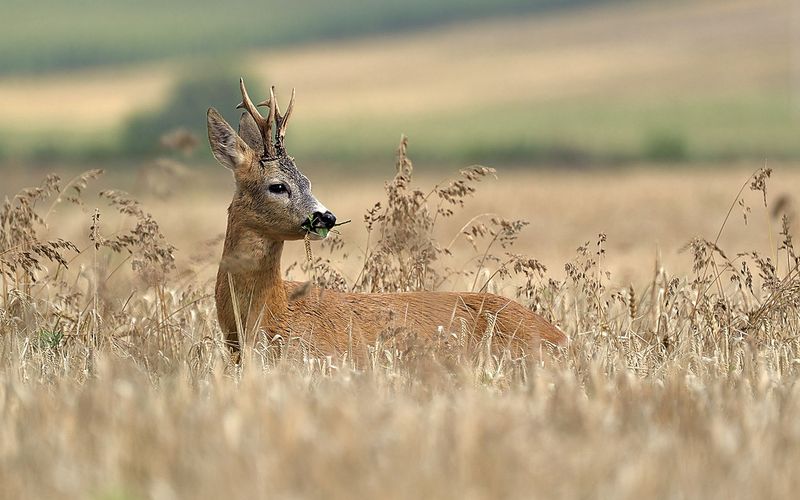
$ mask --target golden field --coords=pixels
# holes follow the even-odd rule
[[[614,170],[578,171],[556,167],[539,170],[499,169],[496,175],[480,183],[477,195],[467,201],[465,207],[437,231],[438,238],[448,244],[456,238],[452,249],[468,259],[473,250],[457,235],[467,221],[497,215],[510,219],[526,219],[530,224],[519,237],[515,250],[536,258],[547,266],[555,278],[561,278],[563,266],[580,244],[594,240],[601,231],[608,236],[605,266],[612,272],[617,286],[623,287],[649,280],[657,258],[670,273],[685,274],[691,269],[691,255],[681,250],[695,235],[713,239],[734,203],[735,207],[721,236],[719,245],[739,251],[768,252],[775,244],[781,218],[758,202],[756,194],[746,199],[751,210],[745,223],[742,207],[736,203],[736,194],[752,173],[764,165],[739,163],[735,165],[693,165],[656,168],[645,166]],[[234,185],[230,172],[219,166],[194,167],[183,163],[178,175],[160,173],[157,163],[145,162],[141,168],[106,173],[99,184],[104,187],[125,190],[144,203],[159,221],[168,240],[176,244],[178,263],[188,263],[203,247],[203,255],[219,255]],[[345,177],[335,169],[305,168],[301,161],[297,164],[310,177],[315,195],[341,219],[355,222],[338,228],[349,255],[363,254],[366,236],[362,218],[368,208],[384,198],[384,184],[394,176],[395,168],[390,160],[361,176]],[[63,236],[80,239],[85,236],[89,209],[105,205],[93,192],[82,212],[71,207],[57,208],[50,215]],[[784,210],[792,210],[800,175],[792,163],[775,164],[770,196],[785,203]],[[443,181],[458,176],[458,169],[449,170],[417,163],[414,182],[424,191]],[[7,176],[8,195],[20,188],[37,184],[44,172],[19,169]],[[286,246],[285,259],[289,262],[306,258],[301,242]],[[358,258],[342,262],[342,272],[352,280],[359,271]],[[80,171],[69,167],[63,177],[67,180]],[[410,139],[410,153],[413,160],[414,140]]]
[[[91,53],[97,66],[0,74],[0,310],[0,498],[176,499],[185,498],[571,498],[795,498],[800,481],[800,260],[797,253],[800,142],[797,4],[786,0],[607,2],[351,38],[307,42],[195,59],[191,43],[168,60],[157,57],[162,43],[185,43],[215,21],[204,10],[166,12],[195,31],[165,30],[150,46],[130,47],[126,38],[109,37],[108,52]],[[312,182],[314,195],[346,223],[326,242],[313,244],[310,264],[302,241],[287,244],[282,260],[288,278],[363,292],[374,291],[374,284],[405,289],[488,290],[516,300],[558,325],[571,339],[566,347],[519,356],[498,348],[489,329],[474,346],[464,341],[464,331],[387,332],[362,365],[340,353],[326,357],[286,347],[282,338],[264,339],[233,360],[217,321],[213,291],[234,184],[229,171],[212,164],[204,136],[195,152],[124,149],[126,128],[138,113],[169,111],[181,83],[200,75],[225,78],[229,70],[242,71],[258,97],[274,82],[283,103],[294,86],[299,96],[287,147]],[[393,202],[386,189],[396,172],[392,154],[402,132],[408,135],[415,182],[426,202],[401,218],[431,253],[410,270],[398,262],[410,247],[380,247],[387,218],[369,228],[364,215],[380,201],[379,215]],[[133,19],[160,18],[154,7],[93,2],[77,8],[46,4],[54,31],[41,34],[41,46],[59,42],[60,12],[88,26],[75,43],[122,28],[103,16],[127,11]],[[437,192],[477,161],[498,169],[451,205]],[[199,135],[209,101],[190,105],[183,126]],[[376,248],[381,248],[398,283],[374,280]],[[136,39],[147,31],[131,24],[127,32]],[[0,38],[25,35],[18,25]],[[17,14],[39,15],[15,5]]]
[[[753,170],[731,169],[541,173],[500,172],[497,180],[484,179],[463,210],[437,226],[436,240],[448,245],[467,220],[487,212],[531,221],[513,249],[542,260],[560,285],[556,291],[543,284],[539,303],[570,336],[571,344],[551,357],[513,359],[476,357],[466,350],[454,360],[429,349],[376,351],[369,367],[354,367],[342,358],[286,360],[256,348],[236,367],[221,345],[209,280],[216,267],[232,184],[225,169],[184,173],[170,194],[154,197],[144,178],[111,175],[89,182],[84,207],[41,203],[50,227],[38,236],[74,238],[81,252],[62,274],[36,272],[37,282],[7,280],[0,325],[0,496],[40,498],[213,498],[226,497],[401,498],[640,498],[644,497],[791,498],[798,485],[794,469],[800,455],[800,419],[797,268],[788,250],[778,250],[780,223],[771,212],[793,214],[798,173],[779,166],[767,184],[769,207],[764,210],[761,192],[748,189]],[[156,282],[143,281],[130,271],[126,252],[94,251],[87,241],[93,207],[101,207],[100,232],[109,238],[131,227],[131,218],[119,219],[93,192],[116,184],[138,194],[176,250],[177,269]],[[320,170],[310,173],[316,195],[351,224],[341,227],[344,249],[334,252],[332,262],[353,284],[366,240],[361,214],[383,197],[381,179],[343,180]],[[722,256],[716,255],[706,280],[691,271],[692,252],[677,253],[693,235],[713,240],[733,205],[718,244],[738,268],[736,253],[754,249],[778,262],[777,283],[763,289],[754,264],[753,293],[729,280]],[[600,261],[566,277],[562,264],[584,262],[574,248],[589,240],[587,257],[593,259],[598,231],[608,234]],[[452,261],[468,270],[476,253],[460,241]],[[417,185],[430,189],[434,178],[417,165]],[[301,242],[290,246],[283,262],[304,258]],[[515,280],[496,279],[498,291],[513,297]],[[34,177],[28,173],[12,180],[21,186]],[[468,277],[447,286],[470,288]],[[132,247],[134,261],[145,250]],[[746,227],[741,214],[751,206]],[[311,278],[295,269],[295,279]]]

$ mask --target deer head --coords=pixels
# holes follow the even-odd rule
[[[236,192],[231,209],[238,222],[267,238],[278,241],[302,239],[308,234],[314,239],[322,239],[335,224],[337,218],[313,196],[308,178],[296,167],[294,159],[286,154],[284,143],[286,127],[294,105],[294,90],[285,114],[281,113],[272,87],[269,99],[256,105],[249,98],[244,82],[240,79],[242,101],[237,108],[244,108],[246,112],[241,115],[238,134],[213,107],[208,109],[207,120],[209,141],[214,156],[220,164],[233,171],[236,184]],[[265,118],[258,110],[258,106],[268,106],[269,112]]]

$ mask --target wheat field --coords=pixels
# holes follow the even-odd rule
[[[560,498],[791,498],[800,485],[794,468],[800,459],[799,324],[798,260],[791,237],[796,228],[794,191],[799,174],[785,166],[592,172],[499,172],[468,183],[476,193],[457,197],[453,215],[437,219],[429,241],[452,252],[426,264],[445,288],[468,290],[475,282],[516,299],[553,319],[570,337],[570,345],[551,355],[514,358],[468,349],[442,353],[428,345],[376,346],[366,366],[356,366],[344,356],[284,358],[268,345],[256,346],[236,365],[222,343],[211,294],[232,185],[223,169],[193,171],[186,166],[164,163],[130,176],[89,172],[61,180],[30,172],[8,179],[8,200],[0,212],[0,270],[3,274],[0,328],[0,494],[4,498]],[[392,204],[382,189],[395,172],[389,163],[383,173],[351,182],[324,171],[309,172],[316,195],[342,218],[353,219],[331,243],[313,248],[314,265],[308,266],[301,243],[287,247],[284,266],[294,278],[366,289],[358,274],[371,250],[381,246],[376,232],[368,242],[364,215],[377,202]],[[442,179],[416,166],[414,186],[428,193]],[[435,196],[404,220],[410,225],[436,212]],[[525,218],[528,227],[501,224]]]

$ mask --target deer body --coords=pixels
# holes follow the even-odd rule
[[[257,332],[265,332],[268,337],[300,338],[318,354],[332,355],[347,353],[362,358],[383,333],[402,331],[430,339],[456,332],[466,333],[468,342],[475,342],[489,333],[495,337],[494,345],[529,351],[538,349],[540,344],[564,344],[567,336],[543,318],[509,299],[488,293],[411,292],[405,293],[345,293],[282,280],[280,264],[284,241],[301,239],[307,235],[321,240],[335,224],[335,217],[313,197],[308,180],[296,167],[283,148],[285,129],[293,104],[293,97],[285,116],[281,115],[273,95],[261,105],[269,105],[270,115],[264,119],[249,99],[244,84],[240,80],[244,108],[249,112],[242,115],[238,135],[212,107],[208,114],[209,139],[215,158],[234,172],[236,192],[230,207],[223,255],[217,278],[215,294],[219,322],[231,347],[238,348],[240,341],[253,342]],[[278,132],[271,131],[274,122]]]

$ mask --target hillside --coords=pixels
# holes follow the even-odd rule
[[[289,145],[298,157],[311,161],[346,164],[367,164],[385,156],[402,132],[409,134],[418,159],[457,164],[477,162],[528,164],[533,162],[614,163],[630,161],[707,161],[789,159],[800,157],[797,78],[791,64],[791,3],[785,0],[743,0],[731,2],[626,3],[586,7],[560,12],[472,22],[417,32],[249,52],[238,60],[122,65],[79,72],[0,78],[1,146],[11,155],[40,150],[79,154],[84,147],[103,147],[109,157],[121,154],[119,132],[130,115],[142,109],[156,109],[166,101],[175,83],[187,73],[213,75],[237,63],[246,77],[275,83],[286,99],[290,88],[296,86],[299,99]],[[187,124],[202,134],[205,105],[198,104],[196,119]],[[53,103],[57,103],[59,120],[52,120]],[[235,99],[236,83],[231,75],[231,99]],[[202,101],[225,108],[224,102]]]
[[[79,0],[68,2],[45,0],[34,2],[11,0],[3,4],[4,27],[0,32],[0,74],[43,73],[54,70],[213,55],[227,56],[236,51],[295,44],[321,40],[350,38],[379,33],[400,32],[460,21],[545,11],[589,3],[601,3],[609,0],[497,0],[490,2],[475,0],[408,0],[403,2],[343,0],[335,2],[320,0],[287,3],[274,0],[230,0],[223,2],[204,0],[174,0],[167,2],[152,0]]]

